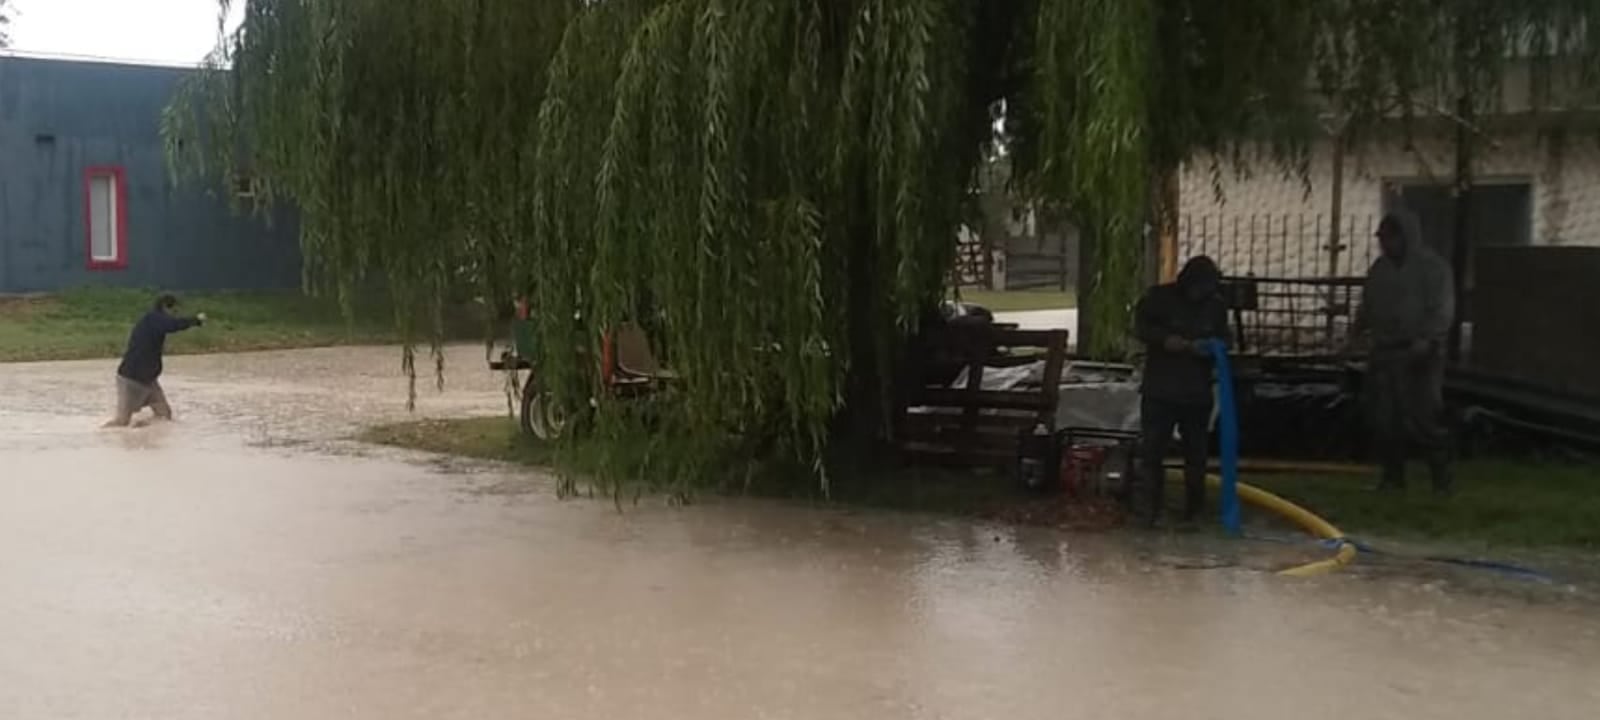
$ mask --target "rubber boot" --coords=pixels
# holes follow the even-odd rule
[[[1159,528],[1165,526],[1165,500],[1163,486],[1159,483],[1147,489],[1147,504],[1144,520],[1148,528]]]
[[[1436,496],[1447,498],[1453,495],[1455,490],[1453,471],[1451,465],[1448,461],[1439,460],[1430,464],[1430,470],[1433,486],[1433,491]]]
[[[1165,525],[1166,501],[1165,493],[1166,485],[1164,476],[1158,472],[1153,476],[1148,472],[1142,474],[1140,481],[1140,498],[1144,513],[1141,519],[1148,528],[1157,528]]]
[[[1197,485],[1191,484],[1186,487],[1186,493],[1183,520],[1186,524],[1194,524],[1199,522],[1205,511],[1205,489],[1203,484]]]
[[[1374,489],[1379,492],[1388,492],[1403,493],[1406,489],[1407,484],[1406,477],[1406,467],[1404,459],[1396,460],[1391,459],[1384,461],[1379,482]]]

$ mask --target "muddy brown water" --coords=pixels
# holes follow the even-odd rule
[[[1260,571],[1252,554],[1194,539],[1124,534],[1084,537],[925,518],[741,502],[672,509],[647,503],[620,515],[604,502],[557,502],[546,477],[490,466],[437,463],[339,440],[368,421],[405,417],[396,352],[380,348],[171,359],[166,383],[182,422],[134,431],[99,431],[111,400],[111,363],[0,366],[0,718],[194,718],[843,718],[1594,718],[1600,710],[1600,611],[1588,604],[1465,592],[1440,583],[1355,573],[1295,582]],[[493,414],[505,407],[497,379],[479,370],[481,350],[452,350],[449,391],[422,396],[423,415]]]

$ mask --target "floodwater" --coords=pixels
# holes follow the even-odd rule
[[[135,431],[98,431],[111,403],[111,363],[0,366],[0,717],[23,719],[547,718],[745,720],[759,718],[1187,718],[1593,718],[1600,707],[1600,610],[1581,600],[1530,599],[1357,573],[1298,582],[1261,572],[1248,562],[1191,562],[1228,554],[1191,539],[1120,535],[1083,537],[912,517],[733,502],[677,509],[647,503],[619,515],[608,503],[556,501],[547,478],[491,466],[435,462],[339,440],[367,421],[405,417],[396,351],[344,349],[170,360],[166,386],[182,421]],[[452,350],[451,389],[422,396],[422,414],[494,413],[504,406],[497,379],[481,371],[481,350]]]

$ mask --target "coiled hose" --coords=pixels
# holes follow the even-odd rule
[[[1242,535],[1241,500],[1278,515],[1296,524],[1314,536],[1337,545],[1336,554],[1331,558],[1284,570],[1279,574],[1295,577],[1310,577],[1334,571],[1354,561],[1359,549],[1336,527],[1305,509],[1267,491],[1239,482],[1239,447],[1237,411],[1231,364],[1226,343],[1214,340],[1207,344],[1216,366],[1218,379],[1219,413],[1218,417],[1221,475],[1208,478],[1209,485],[1218,489],[1222,511],[1222,521],[1225,531],[1234,536]]]

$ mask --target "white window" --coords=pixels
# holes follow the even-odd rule
[[[122,170],[113,168],[95,168],[87,173],[87,212],[89,264],[91,269],[116,269],[126,266],[124,254],[126,246],[124,215],[125,191]]]

